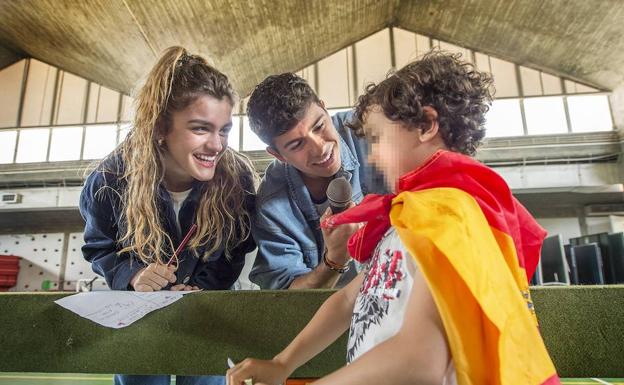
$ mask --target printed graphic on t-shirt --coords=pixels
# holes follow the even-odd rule
[[[347,361],[351,362],[356,356],[361,344],[367,339],[371,329],[383,328],[382,322],[387,317],[393,302],[401,297],[404,286],[399,284],[405,278],[404,252],[393,245],[394,232],[389,232],[380,242],[367,266],[367,271],[355,304],[351,323],[347,356]]]

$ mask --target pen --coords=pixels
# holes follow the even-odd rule
[[[181,242],[168,262],[166,266],[169,267],[172,262],[182,251],[196,230],[198,225],[194,224],[193,224]]]

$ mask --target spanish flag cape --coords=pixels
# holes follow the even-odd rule
[[[535,271],[545,232],[513,196],[504,180],[491,169],[464,155],[447,151],[438,151],[424,165],[402,177],[398,183],[398,195],[371,195],[366,197],[359,206],[328,218],[321,226],[331,227],[344,223],[367,222],[349,241],[349,252],[357,261],[366,262],[385,232],[393,225],[425,277],[443,322],[460,385],[478,385],[491,384],[516,385],[561,384],[540,335],[528,290],[528,281]]]

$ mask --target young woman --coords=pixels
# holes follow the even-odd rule
[[[111,289],[143,291],[203,289],[222,290],[230,289],[238,277],[244,264],[245,254],[256,247],[250,235],[250,214],[254,200],[254,174],[250,162],[227,146],[228,134],[232,126],[231,115],[235,99],[233,88],[225,75],[209,65],[202,57],[190,54],[182,47],[171,47],[165,51],[146,79],[135,100],[136,110],[132,129],[123,143],[100,163],[87,179],[81,195],[80,210],[86,222],[83,253],[95,272],[103,276]],[[169,384],[171,376],[137,376],[115,375],[115,384]],[[223,384],[224,377],[177,377],[177,384]],[[177,255],[175,251],[188,233],[190,241]]]

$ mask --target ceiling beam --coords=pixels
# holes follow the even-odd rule
[[[13,64],[23,58],[24,56],[13,51],[5,47],[1,46],[0,47],[0,70],[1,70]]]
[[[505,0],[449,0],[442,2],[434,0],[412,1],[404,0],[398,10],[397,26],[425,35],[505,59],[518,64],[545,71],[611,91],[624,83],[624,38],[624,6],[618,0],[579,0],[557,1]]]
[[[618,0],[578,0],[539,2],[532,0],[418,0],[361,0],[273,1],[221,0],[192,1],[164,0],[149,2],[138,0],[63,0],[22,0],[18,1],[0,1],[0,47],[9,47],[4,60],[8,63],[22,56],[32,57],[126,94],[130,93],[166,47],[181,45],[208,58],[216,67],[228,74],[240,95],[246,96],[268,74],[299,70],[375,32],[392,25],[558,75],[606,90],[614,90],[624,84],[624,4]],[[0,50],[0,66],[4,56]]]

